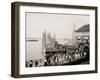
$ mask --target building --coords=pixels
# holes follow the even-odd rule
[[[90,29],[89,30],[90,25],[89,24],[85,24],[87,25],[84,25],[75,31],[76,33],[76,43],[85,43],[87,40],[89,43],[89,37],[90,39],[89,35]]]

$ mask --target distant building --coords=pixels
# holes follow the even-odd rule
[[[87,39],[89,41],[90,36],[89,38],[89,36],[90,28],[89,30],[90,25],[89,24],[85,24],[87,25],[84,25],[75,31],[76,33],[76,43],[82,43],[86,42]]]

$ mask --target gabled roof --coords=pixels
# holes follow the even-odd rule
[[[89,29],[90,25],[88,24],[85,25],[75,31],[76,32],[89,32]]]

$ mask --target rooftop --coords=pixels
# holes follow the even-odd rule
[[[88,24],[84,25],[75,31],[76,32],[89,32],[89,28],[90,26],[91,25]]]

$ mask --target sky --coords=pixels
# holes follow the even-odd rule
[[[52,35],[55,34],[56,36],[56,38],[64,39],[65,38],[72,38],[72,34],[73,28],[76,30],[82,26],[90,23],[89,15],[78,15],[72,14],[74,15],[70,14],[58,14],[42,13],[26,13],[26,38],[41,38],[44,31],[46,30],[46,31],[51,33]]]

